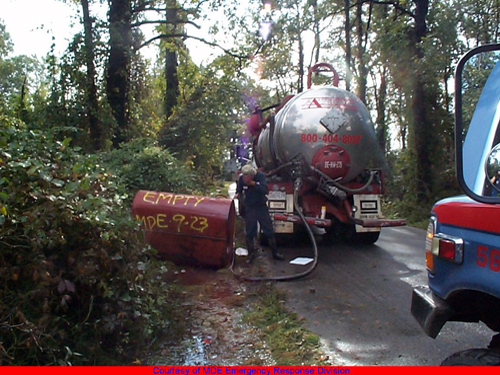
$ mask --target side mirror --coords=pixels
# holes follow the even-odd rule
[[[491,197],[497,197],[500,192],[500,144],[497,144],[491,151],[487,159],[485,166],[486,170],[486,174],[491,185]]]
[[[467,53],[459,62],[455,74],[455,138],[457,173],[459,184],[467,195],[473,199],[485,203],[500,203],[500,191],[495,188],[492,180],[500,169],[500,108],[500,44],[477,47]]]

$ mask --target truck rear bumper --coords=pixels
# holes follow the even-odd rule
[[[300,216],[291,214],[281,213],[274,213],[273,216],[274,220],[276,220],[297,223],[301,223],[303,222]],[[306,221],[308,224],[323,228],[332,226],[331,225],[331,220],[327,219],[323,219],[310,217],[305,217]]]
[[[454,314],[453,310],[449,304],[444,300],[438,297],[427,287],[421,286],[413,288],[411,308],[411,312],[414,317],[421,326],[427,335],[433,338],[437,337],[437,336],[444,325]]]
[[[378,227],[376,228],[387,227],[403,226],[407,225],[407,224],[406,220],[402,219],[397,220],[383,219],[365,219],[353,218],[353,222],[358,225],[360,225],[364,227],[371,228]]]

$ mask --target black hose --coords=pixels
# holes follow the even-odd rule
[[[354,189],[344,186],[332,179],[317,168],[312,168],[315,172],[321,175],[328,183],[332,183],[333,185],[339,189],[349,193],[356,193],[364,191],[368,186],[372,183],[373,179],[377,172],[373,171],[370,174],[370,176],[367,183],[363,186],[359,188]]]
[[[283,169],[291,166],[294,165],[295,161],[291,161],[291,162],[286,163],[268,172],[265,173],[266,177],[272,176],[278,172]]]
[[[313,246],[314,255],[313,259],[313,263],[304,271],[300,273],[290,275],[280,276],[276,276],[254,277],[246,276],[239,274],[234,271],[234,262],[235,258],[233,254],[233,256],[231,264],[230,269],[234,276],[240,280],[247,281],[255,282],[266,281],[290,281],[299,279],[311,274],[317,265],[318,257],[318,251],[316,241],[314,235],[301,210],[298,204],[298,196],[301,185],[301,180],[300,178],[295,181],[294,197],[294,203],[295,207],[298,207],[297,211],[300,217],[305,225],[312,242]]]

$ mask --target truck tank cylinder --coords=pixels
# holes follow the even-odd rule
[[[257,164],[267,170],[271,170],[290,161],[300,155],[312,166],[320,170],[332,178],[341,178],[341,182],[349,182],[362,172],[372,160],[376,161],[380,155],[377,144],[373,125],[366,107],[354,94],[337,87],[322,87],[310,89],[292,98],[275,116],[275,122],[273,128],[269,125],[262,131],[258,139],[256,154]],[[380,165],[372,167],[383,167]]]
[[[214,268],[221,268],[230,264],[232,258],[235,227],[235,209],[233,201],[229,199],[175,194],[166,192],[148,191],[139,191],[134,198],[132,206],[132,213],[135,218],[140,221],[145,232],[146,242],[156,249],[161,257],[177,264],[188,264],[204,266]]]

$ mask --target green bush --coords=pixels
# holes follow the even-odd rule
[[[387,157],[389,169],[385,176],[385,182],[386,190],[384,210],[385,214],[394,218],[404,218],[408,221],[409,225],[420,227],[425,229],[427,226],[431,210],[434,204],[439,200],[446,197],[461,194],[455,174],[454,163],[451,164],[444,159],[443,165],[434,167],[441,171],[429,171],[429,177],[433,179],[434,185],[432,191],[420,192],[416,190],[416,185],[413,181],[416,175],[416,168],[414,160],[414,156],[410,150],[406,149],[390,153]],[[427,197],[422,200],[422,196]]]
[[[193,171],[188,167],[180,162],[171,155],[169,151],[158,146],[155,141],[147,138],[141,138],[122,145],[120,149],[111,151],[102,155],[103,161],[113,173],[119,176],[126,188],[128,193],[133,196],[139,190],[146,190],[163,191],[177,193],[191,193],[195,192],[198,185]]]
[[[70,147],[70,139],[57,140],[52,132],[30,131],[11,119],[0,116],[0,364],[8,365],[107,364],[131,364],[137,351],[154,344],[158,337],[172,329],[176,308],[172,292],[162,280],[163,267],[155,259],[151,250],[141,244],[139,227],[131,217],[125,188],[118,184],[116,178],[103,168],[98,157],[81,155],[78,149]]]

